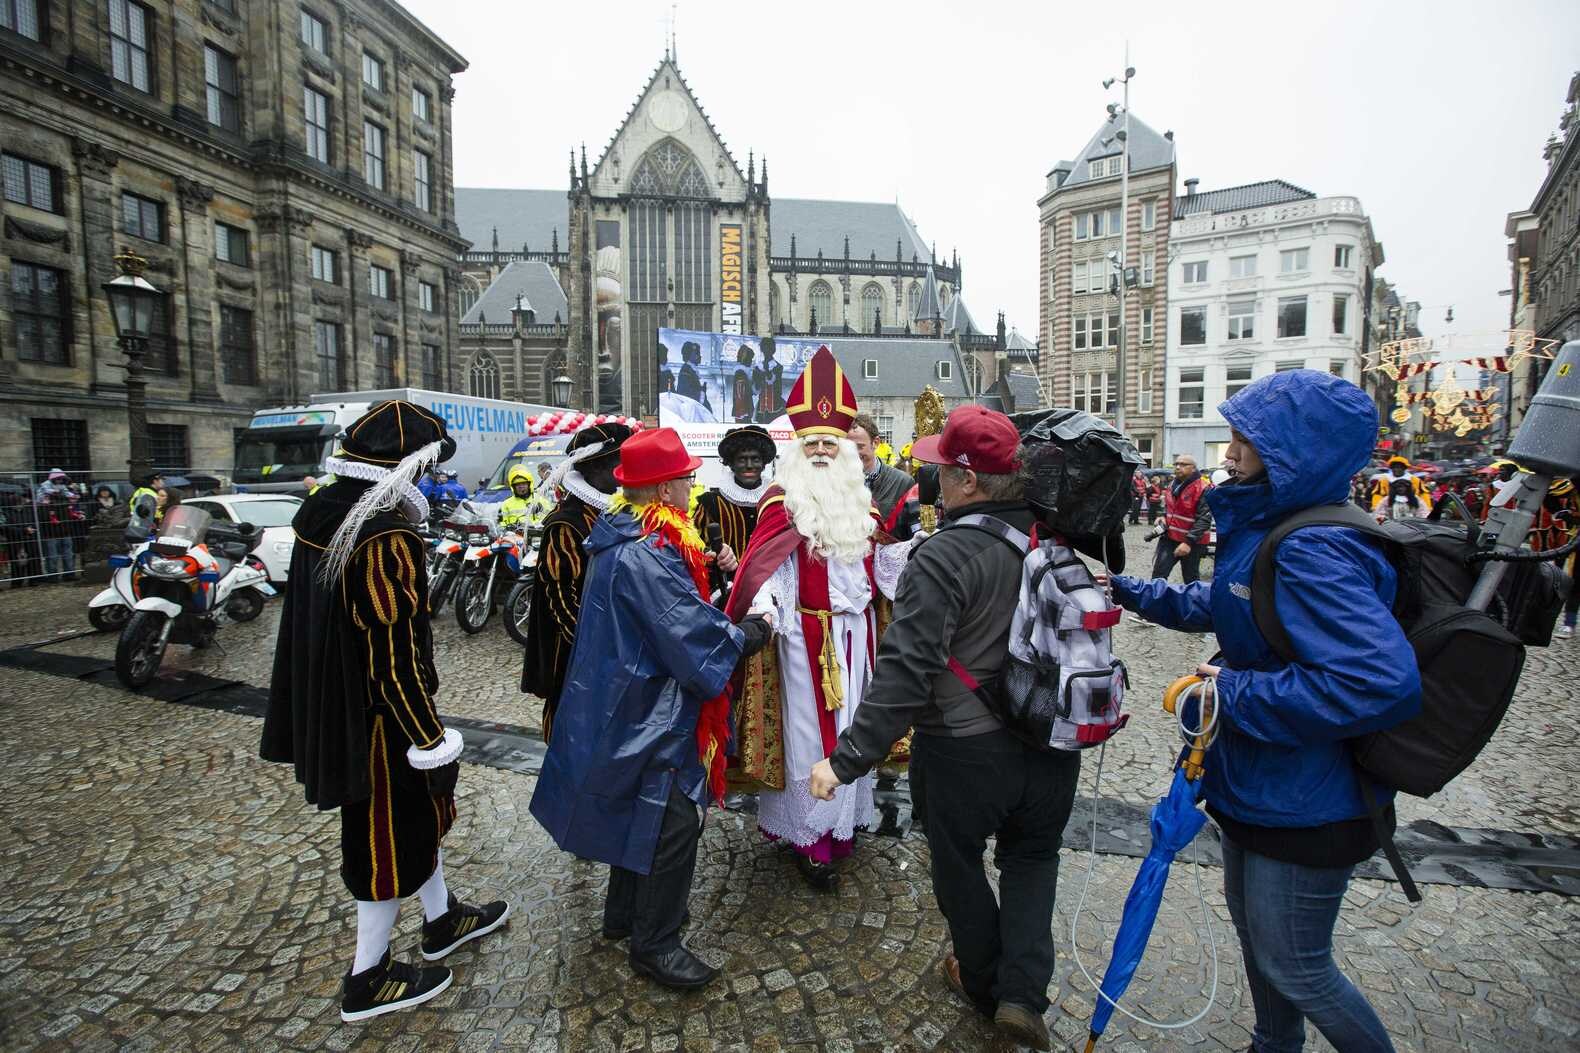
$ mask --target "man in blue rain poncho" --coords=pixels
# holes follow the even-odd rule
[[[603,922],[605,938],[629,938],[632,970],[680,990],[706,985],[718,972],[682,946],[681,937],[701,829],[699,809],[722,797],[730,712],[726,686],[740,659],[768,642],[772,629],[762,617],[748,617],[738,627],[711,603],[704,544],[685,513],[698,459],[689,456],[674,429],[644,430],[623,443],[614,476],[624,487],[609,513],[596,519],[586,542],[589,557],[575,639],[543,770],[530,809],[563,850],[611,865]]]
[[[1385,1051],[1393,1048],[1375,1011],[1332,960],[1332,933],[1352,869],[1379,848],[1346,739],[1398,724],[1421,711],[1420,683],[1413,653],[1390,609],[1397,589],[1396,574],[1378,543],[1345,526],[1312,526],[1291,534],[1277,549],[1275,601],[1300,660],[1287,664],[1276,658],[1253,622],[1250,585],[1255,553],[1266,531],[1300,508],[1347,501],[1350,478],[1366,464],[1377,434],[1377,413],[1370,399],[1355,385],[1324,373],[1299,369],[1262,377],[1218,407],[1233,433],[1226,457],[1232,479],[1207,496],[1219,536],[1214,580],[1181,586],[1115,575],[1115,599],[1144,618],[1174,629],[1216,632],[1223,662],[1198,670],[1216,678],[1220,732],[1207,760],[1202,793],[1224,836],[1225,897],[1240,940],[1256,1016],[1252,1048],[1262,1053],[1294,1053],[1302,1048],[1308,1018],[1334,1047],[1347,1051]],[[1392,823],[1392,792],[1374,784],[1373,791]]]

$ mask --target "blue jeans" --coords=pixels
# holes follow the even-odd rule
[[[1242,849],[1226,836],[1222,838],[1227,904],[1240,941],[1256,1017],[1252,1048],[1255,1053],[1301,1053],[1307,1018],[1339,1053],[1391,1053],[1394,1047],[1378,1016],[1364,996],[1339,970],[1332,956],[1332,934],[1353,867],[1319,868],[1279,861]]]
[[[45,574],[58,575],[62,577],[75,572],[75,555],[73,539],[69,537],[45,538],[43,543]]]

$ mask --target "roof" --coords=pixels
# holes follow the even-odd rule
[[[477,324],[489,318],[496,324],[509,322],[518,295],[523,296],[523,307],[530,307],[535,313],[535,319],[538,324],[569,321],[568,300],[551,268],[541,261],[515,261],[506,266],[462,319],[462,324]]]
[[[724,153],[734,171],[735,175],[744,182],[745,176],[735,158],[678,67],[678,60],[673,49],[666,49],[666,55],[656,66],[619,125],[605,145],[593,167],[594,173],[600,173],[611,149],[631,122],[642,102],[652,90],[659,77],[667,70],[674,76],[679,85],[703,119],[709,131]],[[583,150],[583,159],[585,168],[585,144]]]
[[[1129,139],[1130,171],[1132,175],[1145,171],[1172,165],[1175,158],[1174,144],[1172,140],[1161,135],[1132,114],[1129,118]],[[1091,180],[1090,161],[1099,158],[1121,154],[1122,144],[1114,135],[1124,128],[1124,116],[1115,116],[1106,121],[1092,137],[1072,164],[1071,174],[1058,189],[1071,187]],[[1110,178],[1120,178],[1117,173]],[[1105,146],[1104,139],[1111,140]]]
[[[915,311],[912,316],[912,321],[917,322],[938,320],[942,317],[937,280],[933,268],[928,266]]]
[[[1024,412],[1042,408],[1042,394],[1040,384],[1036,375],[1018,371],[1011,371],[1002,375],[1010,390],[1014,401],[1015,412]]]
[[[950,334],[967,335],[979,334],[981,330],[977,327],[964,302],[962,296],[956,295],[949,302],[942,311],[943,331]]]
[[[1315,198],[1317,194],[1282,180],[1269,180],[1225,189],[1178,196],[1175,200],[1175,218],[1200,213],[1225,213]]]
[[[815,257],[820,250],[826,258],[839,258],[845,255],[845,238],[849,237],[849,253],[852,258],[866,259],[875,254],[879,260],[892,260],[898,243],[903,260],[931,260],[931,252],[914,225],[897,204],[774,197],[770,208],[772,249],[775,255],[789,256],[793,235],[797,257]]]
[[[1037,351],[1037,345],[1029,340],[1015,328],[1011,327],[1006,337],[1006,351]]]
[[[521,189],[457,187],[454,192],[456,220],[463,238],[470,240],[474,251],[491,251],[494,232],[497,228],[501,252],[519,252],[524,243],[534,251],[548,251],[557,231],[563,248],[568,246],[567,228],[569,209],[566,191]]]
[[[825,339],[852,385],[859,404],[864,397],[916,397],[929,384],[945,398],[964,398],[966,394],[958,353],[951,341],[940,339],[853,338],[834,337]],[[940,380],[937,375],[937,363],[941,361],[951,362],[951,380]],[[865,378],[863,364],[868,358],[877,362],[877,378],[872,380]]]

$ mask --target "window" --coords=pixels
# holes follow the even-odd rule
[[[363,83],[367,86],[380,91],[384,91],[384,65],[382,61],[369,53],[363,52]]]
[[[1225,399],[1231,398],[1250,383],[1252,376],[1252,367],[1248,365],[1226,366],[1225,375]]]
[[[1152,286],[1154,282],[1155,253],[1149,251],[1144,251],[1141,256],[1140,283],[1144,286]]]
[[[443,390],[440,366],[440,349],[438,345],[432,344],[423,344],[421,348],[422,354],[422,383],[427,390]]]
[[[37,42],[41,40],[40,27],[38,12],[38,0],[0,0],[0,27]]]
[[[1142,307],[1141,314],[1140,341],[1143,345],[1151,345],[1154,340],[1154,307]]]
[[[1180,345],[1201,345],[1206,343],[1206,308],[1202,306],[1182,308],[1180,314]]]
[[[1156,203],[1152,200],[1146,200],[1141,203],[1141,211],[1140,230],[1145,231],[1152,231],[1156,225]]]
[[[232,384],[253,385],[257,383],[257,375],[253,336],[253,317],[251,311],[226,305],[220,305],[220,353],[225,381]]]
[[[437,288],[434,284],[424,281],[418,281],[419,306],[422,311],[432,313],[436,310]]]
[[[131,0],[109,0],[109,15],[111,46],[111,71],[115,79],[144,92],[151,91],[149,50],[150,28],[152,17],[147,8]],[[1,7],[6,0],[0,0]]]
[[[173,377],[179,375],[178,345],[174,335],[174,299],[166,295],[152,309],[150,330],[145,351],[145,364],[148,369]]]
[[[1304,362],[1300,360],[1289,360],[1275,363],[1275,372],[1285,372],[1292,371],[1304,368]]]
[[[1348,308],[1349,296],[1341,294],[1333,296],[1332,317],[1332,332],[1336,335],[1346,335],[1348,331]]]
[[[867,380],[876,380],[878,377],[878,362],[874,359],[863,359],[863,378]]]
[[[1135,443],[1137,451],[1141,456],[1144,464],[1151,465],[1153,462],[1153,438],[1150,436],[1135,437]],[[1150,411],[1150,406],[1147,411],[1142,412]]]
[[[122,192],[122,229],[125,234],[161,243],[165,240],[163,203],[128,192]]]
[[[330,160],[329,145],[328,98],[313,88],[304,86],[304,113],[306,128],[305,145],[307,154],[312,158],[327,164]]]
[[[431,163],[429,155],[422,151],[414,151],[414,167],[415,205],[424,211],[432,211],[431,173]]]
[[[1278,337],[1283,338],[1302,337],[1306,335],[1307,296],[1280,298],[1278,302]]]
[[[364,121],[364,178],[367,183],[380,191],[385,188],[385,129],[371,122]]]
[[[470,369],[468,379],[469,393],[475,397],[490,398],[499,398],[500,381],[497,363],[491,354],[485,350],[480,350],[474,359]]]
[[[1089,291],[1101,291],[1100,274],[1101,262],[1095,262],[1090,264],[1086,261],[1080,261],[1072,264],[1072,293],[1077,294],[1085,293]],[[1099,272],[1089,279],[1089,269]]]
[[[1227,340],[1253,340],[1255,333],[1255,312],[1256,302],[1253,298],[1244,300],[1231,300],[1228,304],[1228,325]]]
[[[413,86],[412,93],[412,109],[414,118],[427,123],[431,121],[431,97],[427,91],[417,86]]]
[[[392,272],[386,268],[370,264],[369,269],[369,291],[372,296],[384,299],[391,299]]]
[[[175,424],[158,424],[150,423],[148,427],[149,457],[154,467],[165,469],[183,469],[191,467],[191,462],[187,426]]]
[[[1309,270],[1309,248],[1298,248],[1296,249],[1288,249],[1280,251],[1280,267],[1281,273],[1287,274],[1304,272]]]
[[[947,360],[941,360],[937,362],[936,373],[939,380],[952,380],[952,363]]]
[[[395,356],[395,339],[391,334],[374,333],[372,337],[374,357],[374,387],[379,388],[388,388],[397,386],[397,366]]]
[[[870,332],[876,334],[881,333],[882,295],[881,289],[876,285],[868,285],[863,289],[861,297],[862,325]]]
[[[1106,346],[1117,347],[1119,343],[1120,333],[1120,314],[1115,310],[1107,315],[1107,323]],[[1097,332],[1094,325],[1094,337]]]
[[[1337,245],[1335,248],[1334,265],[1335,269],[1350,269],[1352,266],[1352,257],[1353,247],[1349,245]]]
[[[874,423],[878,429],[878,441],[892,443],[894,430],[894,416],[878,414],[874,418]]]
[[[1329,371],[1331,375],[1341,378],[1346,378],[1347,372],[1347,363],[1345,359],[1329,359]]]
[[[819,281],[813,285],[809,293],[809,300],[811,315],[809,322],[819,326],[825,326],[831,324],[832,318],[832,295],[830,287],[824,282]]]
[[[1183,263],[1183,283],[1188,284],[1206,283],[1207,279],[1208,267],[1207,260]]]
[[[315,52],[327,56],[327,27],[325,21],[303,9],[300,14],[300,33],[302,43]]]
[[[1083,315],[1077,315],[1072,318],[1072,350],[1083,350],[1087,348],[1087,317]]]
[[[67,277],[64,272],[12,259],[11,268],[11,290],[10,305],[18,360],[69,366],[69,302]]]
[[[85,421],[77,419],[30,418],[34,470],[42,472],[58,467],[67,472],[86,472],[90,469],[89,446]]]
[[[311,275],[313,279],[333,284],[338,284],[338,255],[335,250],[313,245],[310,250],[311,260]]]
[[[1253,254],[1231,257],[1229,261],[1229,275],[1230,279],[1253,277],[1257,274],[1257,257]]]
[[[1078,213],[1073,218],[1073,240],[1085,240],[1090,236],[1090,215],[1086,213]]]
[[[210,45],[205,45],[204,52],[208,118],[209,123],[233,132],[240,132],[240,88],[236,61],[234,57]]]
[[[58,174],[55,168],[9,153],[0,154],[0,166],[3,170],[5,200],[45,211],[61,212]],[[7,1],[0,0],[0,6]]]
[[[341,328],[338,324],[325,321],[314,321],[314,346],[318,369],[318,385],[328,391],[340,390],[344,387],[343,364],[341,353]]]
[[[1205,393],[1204,378],[1205,370],[1201,367],[1180,370],[1178,392],[1180,419],[1202,419],[1204,411]]]
[[[223,223],[215,222],[215,259],[241,266],[250,266],[250,255],[249,234],[246,230]]]
[[[1153,408],[1153,370],[1141,370],[1137,390],[1137,411],[1142,414],[1151,413]],[[1138,443],[1138,450],[1142,449]]]
[[[1109,371],[1090,371],[1074,375],[1072,399],[1074,409],[1101,415],[1113,415],[1117,408],[1117,389],[1116,375]]]

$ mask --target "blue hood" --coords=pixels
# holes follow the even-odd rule
[[[597,553],[621,544],[636,540],[641,536],[640,526],[636,519],[626,512],[619,512],[612,515],[606,514],[598,516],[594,521],[585,544],[586,549],[592,553]]]
[[[1254,382],[1218,407],[1224,419],[1253,445],[1265,465],[1265,481],[1216,488],[1207,498],[1222,533],[1255,522],[1269,522],[1302,508],[1348,500],[1352,476],[1366,465],[1378,438],[1378,415],[1374,403],[1361,389],[1346,380],[1325,373],[1302,369],[1271,374]]]

